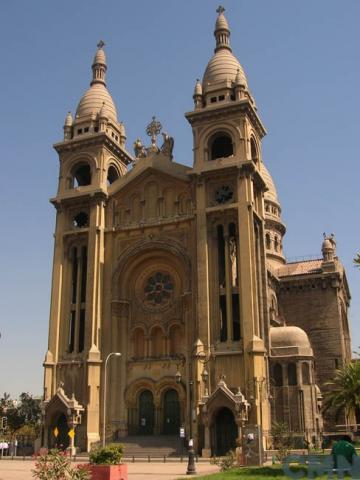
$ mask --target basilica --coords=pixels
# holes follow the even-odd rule
[[[45,423],[43,445],[70,444],[85,452],[103,440],[127,442],[133,436],[145,438],[180,435],[192,440],[197,453],[205,457],[224,454],[252,431],[263,448],[271,448],[271,427],[274,422],[286,422],[290,431],[313,444],[345,422],[322,408],[323,398],[336,369],[351,358],[348,313],[350,295],[343,266],[337,256],[335,236],[324,234],[320,258],[289,263],[283,253],[283,240],[286,230],[275,185],[263,158],[261,142],[266,133],[244,71],[231,48],[229,26],[222,7],[218,8],[214,34],[215,50],[193,92],[193,110],[184,114],[193,133],[193,167],[181,164],[173,155],[174,138],[164,130],[155,116],[147,127],[148,145],[137,139],[128,151],[125,129],[106,84],[107,62],[103,42],[99,43],[92,65],[92,83],[80,99],[75,114],[67,113],[62,141],[53,145],[59,156],[59,182],[56,196],[50,200],[56,209],[56,220],[48,346],[44,363]]]

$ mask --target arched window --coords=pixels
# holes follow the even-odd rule
[[[214,138],[211,145],[211,152],[210,159],[212,160],[220,158],[228,157],[233,155],[233,145],[231,137],[225,133],[221,133]]]
[[[107,181],[108,185],[110,185],[119,178],[119,174],[116,168],[112,165],[108,168]]]
[[[182,339],[181,330],[179,326],[175,325],[171,328],[170,333],[170,355],[175,355],[180,353],[181,351],[181,343]]]
[[[88,214],[84,212],[79,212],[73,219],[73,226],[76,228],[81,228],[86,227],[89,225],[89,221]]]
[[[265,238],[266,244],[266,249],[270,249],[271,247],[271,243],[270,234],[267,233]]]
[[[133,341],[133,345],[134,357],[137,358],[143,358],[145,355],[145,337],[144,332],[141,328],[137,328],[134,333]]]
[[[290,386],[294,386],[297,385],[297,374],[296,367],[295,363],[289,363],[288,366],[288,383]]]
[[[279,241],[277,236],[275,236],[274,243],[274,248],[277,253],[279,249]]]
[[[89,165],[87,164],[81,164],[83,165],[76,166],[73,170],[73,186],[74,188],[82,186],[90,185],[91,183],[91,170]]]
[[[160,327],[157,327],[153,329],[152,334],[152,356],[155,357],[159,357],[163,355],[164,354],[163,341],[163,333]]]
[[[258,155],[257,150],[256,143],[254,139],[255,138],[251,138],[250,142],[251,152],[251,159],[255,161],[258,159]]]
[[[278,364],[278,363],[274,365],[273,372],[273,377],[275,385],[276,386],[283,386],[283,375],[282,368],[281,364]]]
[[[302,383],[305,385],[309,385],[310,383],[310,372],[309,365],[307,362],[303,362],[302,365]]]

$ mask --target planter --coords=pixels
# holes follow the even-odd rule
[[[128,480],[128,469],[126,464],[122,464],[120,465],[90,465],[91,479],[94,480]]]

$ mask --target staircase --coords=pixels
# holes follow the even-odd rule
[[[124,458],[148,458],[150,455],[150,458],[179,457],[181,456],[181,445],[179,437],[175,435],[148,435],[146,436],[128,436],[120,439],[115,443],[120,443],[124,445]]]

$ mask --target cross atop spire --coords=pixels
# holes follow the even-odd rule
[[[102,40],[101,39],[97,45],[98,49],[102,49],[105,45],[105,42]]]
[[[218,14],[216,21],[214,34],[216,39],[216,47],[215,52],[221,49],[227,49],[231,51],[230,43],[229,39],[230,35],[230,30],[226,18],[224,14],[225,9],[221,4],[216,11]]]

